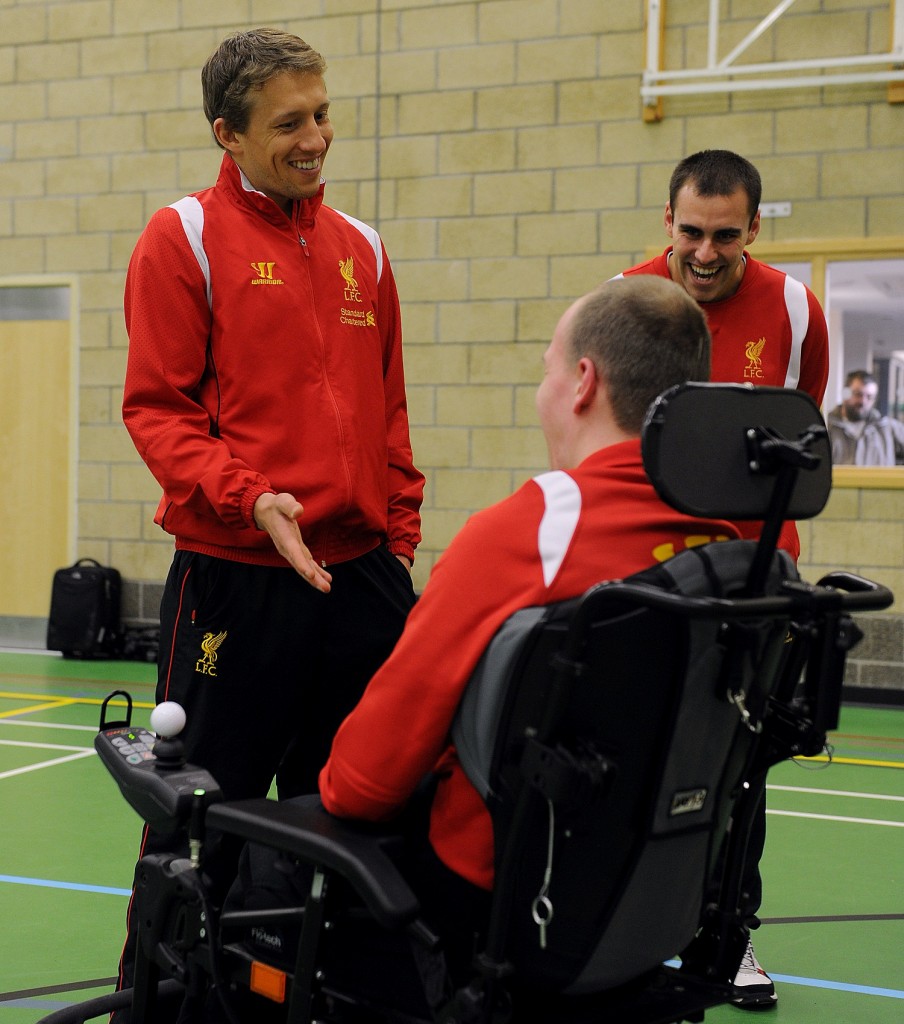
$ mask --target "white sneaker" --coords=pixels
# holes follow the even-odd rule
[[[735,992],[732,1003],[740,1008],[763,1009],[776,1005],[777,997],[772,980],[758,962],[752,946],[752,942],[749,940],[733,984]]]

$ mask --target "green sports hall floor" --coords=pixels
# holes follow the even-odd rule
[[[113,689],[124,688],[135,698],[135,724],[147,725],[153,698],[153,667],[139,662],[72,662],[47,653],[0,652],[0,1024],[33,1024],[55,1008],[108,992],[120,951],[127,897],[139,834],[139,821],[97,759],[91,746],[102,698]],[[705,1015],[708,1023],[727,1024],[755,1016],[786,1024],[897,1024],[904,1021],[904,709],[845,705],[838,733],[833,734],[834,762],[784,763],[770,773],[768,797],[768,839],[764,864],[764,924],[755,937],[756,954],[778,984],[779,1006],[763,1015],[724,1006]]]

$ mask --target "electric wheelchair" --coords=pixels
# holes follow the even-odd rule
[[[95,746],[125,797],[153,829],[184,832],[189,853],[142,858],[136,872],[139,948],[134,988],[52,1013],[42,1024],[78,1024],[129,1005],[133,1024],[156,1020],[215,1020],[408,1024],[664,1024],[702,1021],[706,1010],[726,1002],[749,934],[738,907],[748,832],[756,807],[756,785],[778,761],[820,753],[838,721],[846,654],[863,637],[851,614],[888,607],[894,596],[882,585],[842,571],[807,584],[777,544],[783,521],[811,519],[825,506],[831,487],[831,453],[820,411],[801,391],[693,382],[665,391],[648,411],[642,441],[644,468],[661,498],[689,515],[763,521],[759,539],[704,542],[625,580],[602,581],[578,598],[552,606],[522,609],[503,625],[482,657],[458,711],[452,735],[464,768],[488,805],[493,820],[496,876],[489,918],[466,977],[451,978],[444,965],[442,927],[426,922],[405,873],[403,832],[333,818],[312,798],[224,802],[212,777],[181,759],[177,738],[152,736],[125,721],[106,721],[106,704]],[[262,864],[276,882],[222,900],[214,896],[205,869],[206,849],[224,838],[245,845],[245,874]],[[395,976],[396,951],[405,949],[423,988],[414,1001]],[[192,1000],[208,1009],[194,1017],[184,1009]]]

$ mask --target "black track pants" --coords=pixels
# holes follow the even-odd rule
[[[333,735],[360,696],[370,678],[392,650],[416,597],[409,572],[395,556],[382,546],[357,559],[328,567],[333,579],[329,595],[314,590],[294,570],[246,565],[183,551],[176,552],[161,603],[161,642],[156,700],[174,700],[185,708],[187,720],[182,736],[187,760],[209,770],[229,800],[266,796],[275,777],[280,799],[316,791],[319,771],[327,759]],[[135,924],[130,901],[127,939],[120,971],[120,987],[130,986],[135,952]],[[207,869],[227,887],[235,871],[234,850],[222,850]],[[178,850],[176,839],[144,831],[141,854]],[[114,1014],[116,1024],[126,1024],[128,1013]]]

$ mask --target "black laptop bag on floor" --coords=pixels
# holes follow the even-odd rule
[[[90,659],[116,656],[119,651],[121,602],[121,577],[118,570],[104,566],[91,558],[82,558],[70,567],[58,569],[54,574],[47,634],[47,649],[61,651],[65,657]]]

